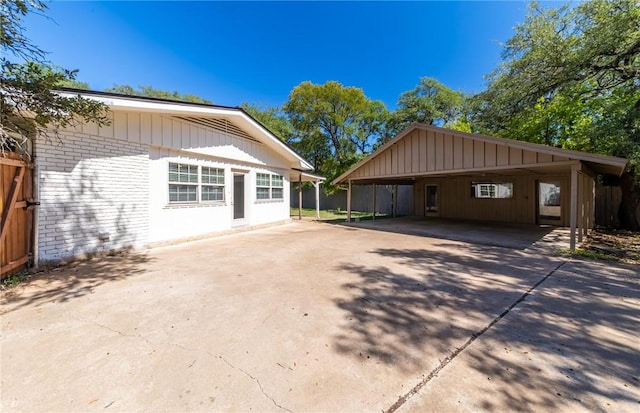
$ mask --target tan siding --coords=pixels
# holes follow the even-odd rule
[[[435,133],[435,169],[439,171],[444,170],[444,148],[443,133]]]
[[[454,162],[453,169],[462,169],[464,165],[463,160],[463,153],[464,149],[463,142],[463,138],[458,136],[454,136],[453,149]]]
[[[406,169],[405,155],[404,144],[404,140],[400,140],[397,144],[396,147],[397,151],[398,167],[398,173],[403,174],[401,173],[405,173]]]
[[[473,153],[474,151],[473,140],[465,138],[464,140],[463,155],[463,167],[466,168],[472,168],[473,166]]]
[[[553,162],[557,162],[566,161],[570,159],[565,157],[553,155]]]
[[[453,159],[454,159],[453,146],[453,137],[449,134],[445,134],[443,140],[444,138],[444,170],[450,170],[454,168],[454,164]]]
[[[522,149],[512,148],[510,146],[509,151],[509,164],[512,165],[521,165],[522,163]]]
[[[412,135],[412,149],[411,147],[412,155],[412,164],[411,169],[413,173],[416,173],[420,171],[420,165],[419,154],[420,156],[419,142],[420,136],[419,138],[419,133],[416,133]]]
[[[537,159],[536,152],[528,151],[523,151],[523,163],[526,164],[532,164],[537,162]]]
[[[387,151],[385,154],[384,159],[385,157],[385,175],[391,175],[392,173],[392,155],[391,151]]]
[[[480,168],[485,166],[484,157],[485,155],[484,142],[480,141],[474,141],[473,146],[473,166],[476,167]]]
[[[485,143],[485,151],[484,155],[485,159],[485,166],[489,167],[494,166],[496,166],[496,144],[490,143]]]
[[[545,163],[552,162],[553,160],[553,156],[548,154],[542,153],[538,153],[537,156],[537,162],[540,163]]]
[[[409,174],[412,170],[412,158],[411,153],[412,143],[411,136],[409,136],[405,141],[405,147],[404,145],[405,155],[405,172],[409,172]]]
[[[98,134],[98,136],[100,136],[108,138],[113,138],[114,136],[114,119],[113,112],[109,113],[110,124],[99,127]]]
[[[398,154],[397,145],[393,145],[389,150],[391,156],[392,168],[392,174],[397,174],[398,172]]]
[[[428,132],[424,130],[420,130],[419,141],[419,171],[422,172],[427,171],[427,134]]]
[[[502,145],[498,145],[496,149],[497,154],[497,158],[496,162],[498,166],[505,166],[509,165],[509,147]]]
[[[429,131],[427,135],[427,166],[426,171],[435,171],[435,159],[436,155],[435,146],[435,137],[433,131]]]

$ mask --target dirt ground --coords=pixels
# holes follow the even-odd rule
[[[2,294],[0,346],[1,412],[149,411],[156,412],[231,411],[348,412],[359,411],[635,411],[640,404],[637,319],[640,314],[640,293],[637,266],[555,256],[530,250],[463,242],[458,235],[449,239],[393,232],[388,224],[383,231],[302,221],[270,228],[149,250],[143,253],[75,263],[38,276]]]

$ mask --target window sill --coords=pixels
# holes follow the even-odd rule
[[[196,208],[203,208],[218,207],[227,206],[226,202],[222,201],[218,202],[212,202],[190,203],[170,203],[165,205],[162,209],[173,209]]]
[[[284,199],[261,199],[255,201],[255,204],[260,204],[277,203],[284,203]]]

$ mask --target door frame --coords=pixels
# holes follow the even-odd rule
[[[535,184],[535,214],[536,219],[535,221],[537,225],[565,226],[565,194],[567,185],[564,180],[556,178],[552,178],[548,179],[536,179]],[[540,183],[555,184],[560,187],[559,203],[560,201],[560,216],[558,220],[544,218],[541,214],[540,207],[541,200],[540,197]]]
[[[436,217],[440,216],[441,199],[440,188],[440,184],[436,183],[425,183],[424,188],[424,212],[425,216],[430,217]],[[436,187],[436,211],[427,211],[427,205],[428,187]]]
[[[249,173],[248,171],[234,169],[232,172],[232,178],[231,205],[231,220],[232,226],[240,226],[245,225],[248,221],[248,208],[247,185]],[[235,184],[235,176],[243,176],[243,218],[235,218],[236,189]]]

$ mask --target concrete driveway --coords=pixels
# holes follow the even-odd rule
[[[298,221],[287,225],[150,250],[146,254],[103,259],[66,266],[3,294],[1,345],[1,411],[275,411],[349,412],[356,411],[527,411],[636,411],[640,407],[638,321],[640,306],[637,268],[562,259],[529,251],[382,231]]]

